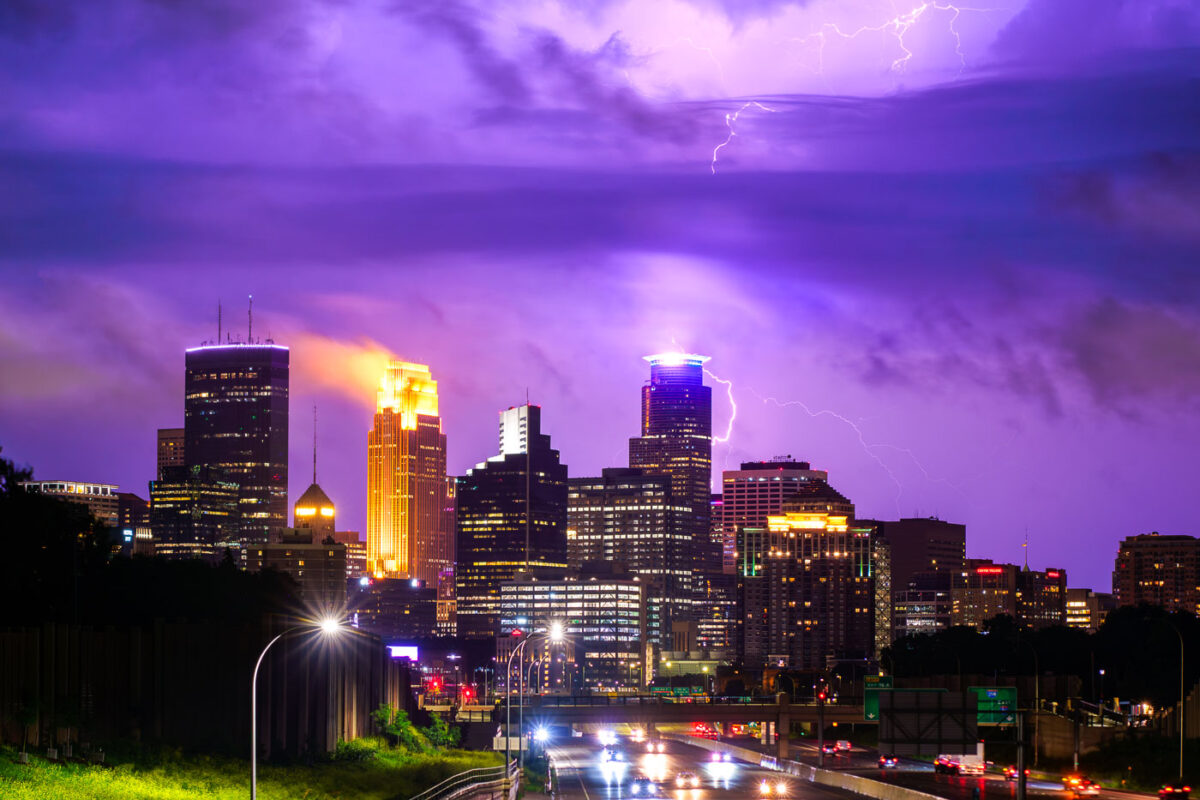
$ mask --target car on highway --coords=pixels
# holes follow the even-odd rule
[[[646,753],[665,753],[665,743],[660,740],[652,740],[647,743],[646,748]]]
[[[682,771],[675,777],[675,784],[676,788],[684,789],[689,788],[698,788],[700,784],[698,776],[694,773],[690,771]]]
[[[763,779],[759,785],[759,795],[764,798],[769,797],[784,798],[788,796],[788,784],[780,779],[774,781]]]
[[[1008,781],[1013,781],[1017,779],[1018,775],[1018,769],[1015,765],[1011,765],[1004,768],[1004,778]],[[1028,778],[1030,774],[1030,770],[1027,767],[1024,771],[1025,777]]]
[[[844,752],[849,753],[852,749],[852,743],[848,740],[837,740],[835,744],[835,748],[840,752]]]
[[[1098,795],[1101,788],[1099,784],[1084,776],[1076,774],[1064,776],[1063,781],[1064,790],[1074,797],[1079,797],[1087,795]]]
[[[899,760],[898,757],[893,754],[881,754],[878,759],[878,764],[879,768],[894,768],[898,767]]]
[[[642,774],[634,777],[630,782],[629,788],[630,794],[636,797],[658,797],[662,794],[660,785],[649,776]]]
[[[1191,790],[1190,786],[1179,782],[1170,782],[1162,786],[1158,792],[1160,800],[1188,800]]]
[[[985,771],[985,762],[976,754],[941,754],[934,760],[934,769],[935,773],[955,775],[975,775],[982,776]]]
[[[821,746],[820,750],[822,754],[827,755],[835,756],[839,755],[836,745],[832,743],[826,743]]]

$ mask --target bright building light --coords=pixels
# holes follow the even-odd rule
[[[551,623],[549,630],[549,637],[552,642],[558,643],[562,641],[564,636],[564,631],[562,623],[558,621],[555,621]]]
[[[320,627],[323,633],[330,635],[340,633],[342,626],[341,621],[331,617],[321,620]]]

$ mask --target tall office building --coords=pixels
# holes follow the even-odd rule
[[[157,432],[157,467],[156,476],[161,480],[165,468],[170,467],[185,466],[185,428],[160,428]]]
[[[235,482],[239,488],[240,542],[245,546],[265,544],[271,531],[287,526],[289,360],[289,348],[269,343],[232,343],[204,345],[186,350],[184,460],[187,467],[219,470],[225,474],[222,480]]]
[[[567,542],[569,564],[576,570],[593,561],[613,562],[637,575],[647,586],[648,635],[653,643],[667,646],[673,619],[691,616],[693,595],[700,587],[694,580],[694,547],[690,528],[691,510],[689,504],[673,501],[672,478],[664,474],[647,474],[646,470],[631,468],[607,468],[599,478],[571,478],[568,483]]]
[[[1112,594],[1098,593],[1086,588],[1069,588],[1067,594],[1065,626],[1083,630],[1093,634],[1099,629],[1108,613],[1115,608],[1115,600]]]
[[[710,357],[692,354],[664,353],[645,357],[651,367],[650,379],[641,389],[641,436],[629,439],[629,466],[671,476],[673,499],[689,508],[689,518],[686,525],[694,546],[693,568],[700,571],[720,572],[722,568],[722,544],[713,541],[710,523],[711,486],[712,408],[711,388],[703,384],[703,365]]]
[[[227,549],[232,551],[242,546],[239,512],[240,489],[237,483],[229,480],[223,470],[201,467],[167,467],[161,479],[150,482],[150,522],[154,545],[154,554],[166,558],[220,560]]]
[[[947,522],[934,517],[924,518],[904,518],[892,521],[876,520],[859,520],[860,524],[873,526],[877,534],[888,542],[892,551],[892,578],[894,582],[894,590],[898,593],[906,590],[909,583],[918,573],[935,572],[962,572],[966,557],[966,542],[965,525]]]
[[[1200,615],[1200,538],[1183,535],[1163,535],[1156,532],[1126,537],[1120,544],[1113,573],[1113,590],[1118,606],[1138,605],[1144,603],[1161,606],[1170,611],[1183,610]]]
[[[295,503],[293,511],[295,528],[310,532],[314,541],[320,542],[333,537],[336,529],[335,518],[335,506],[328,496],[315,481],[314,481]]]
[[[377,577],[415,578],[435,588],[439,572],[452,566],[452,542],[446,514],[446,437],[441,428],[436,381],[426,365],[395,361],[389,364],[381,380],[373,426],[368,435],[368,485],[367,530],[368,570]]]
[[[500,453],[470,469],[457,483],[457,563],[455,567],[457,636],[465,638],[491,638],[498,634],[501,584],[515,579],[519,573],[549,568],[566,569],[567,471],[546,435],[541,432],[540,407],[528,405],[501,411]]]
[[[1064,570],[1051,568],[1043,571],[1038,571],[1012,564],[997,564],[988,559],[967,559],[963,569],[953,574],[952,581],[953,609],[951,623],[982,629],[986,620],[1001,614],[1011,616],[1019,623],[1037,629],[1066,624],[1067,576]]]

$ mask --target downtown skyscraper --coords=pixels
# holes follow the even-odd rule
[[[185,467],[212,472],[213,479],[234,482],[238,487],[238,524],[242,547],[265,543],[271,531],[287,525],[289,385],[289,348],[268,342],[209,344],[186,350],[184,449]]]
[[[721,545],[713,541],[710,527],[712,424],[712,389],[703,384],[703,365],[710,357],[694,354],[664,353],[644,357],[651,365],[650,379],[641,389],[641,436],[629,439],[629,465],[647,473],[670,475],[673,501],[687,508],[687,518],[684,523],[693,544],[693,570],[721,572]]]
[[[367,570],[377,577],[416,578],[435,588],[439,572],[452,567],[452,541],[446,498],[446,437],[440,423],[437,385],[427,365],[392,360],[384,372],[377,395],[377,408],[368,440]]]
[[[541,432],[540,406],[524,405],[501,411],[499,433],[500,453],[475,466],[457,481],[456,607],[458,636],[466,638],[492,638],[500,631],[500,584],[514,580],[521,574],[555,569],[560,576],[567,566],[567,467],[560,462],[559,452],[551,447],[550,436]]]

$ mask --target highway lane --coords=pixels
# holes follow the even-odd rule
[[[739,761],[730,762],[724,769],[712,767],[711,754],[699,748],[663,739],[664,753],[646,753],[646,743],[635,743],[622,739],[616,748],[624,751],[627,765],[622,777],[600,767],[600,756],[602,748],[594,736],[551,745],[550,751],[559,779],[557,796],[567,800],[640,800],[631,791],[631,779],[639,773],[661,781],[661,789],[657,796],[663,800],[765,800],[759,789],[764,780],[773,788],[767,800],[847,800],[858,796],[840,790],[818,785]],[[675,788],[675,777],[684,770],[694,773],[700,781],[699,788]],[[786,787],[782,795],[774,788],[781,783]]]
[[[878,750],[854,746],[849,754],[825,758],[825,769],[848,772],[953,800],[974,800],[974,790],[978,789],[982,800],[1011,800],[1016,797],[1016,781],[1005,781],[1001,775],[990,773],[982,777],[940,775],[934,772],[932,764],[928,762],[902,758],[897,769],[882,769],[878,767]],[[1069,799],[1060,782],[1031,779],[1027,783],[1027,792],[1030,797]],[[815,742],[806,740],[791,743],[791,757],[795,760],[814,765],[818,764],[818,752]],[[1097,795],[1088,795],[1083,800],[1156,800],[1156,796],[1104,790]],[[743,739],[726,739],[729,743],[773,753],[775,748],[759,745],[755,740]]]

